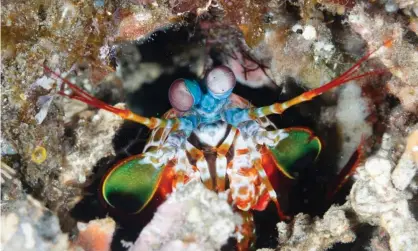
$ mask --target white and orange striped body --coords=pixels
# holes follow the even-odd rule
[[[244,212],[253,209],[263,210],[271,199],[278,205],[276,195],[261,164],[261,156],[259,152],[260,140],[253,137],[245,137],[238,128],[229,125],[224,121],[219,121],[212,123],[203,123],[198,126],[187,139],[183,148],[173,150],[165,143],[173,129],[168,127],[154,129],[143,152],[160,152],[156,155],[161,161],[172,160],[175,175],[172,186],[175,189],[194,179],[200,179],[207,188],[217,192],[226,194],[233,205]],[[230,105],[241,108],[247,108],[252,105],[243,98],[233,94],[230,98]],[[258,125],[264,130],[268,127],[277,129],[271,133],[279,131],[266,117],[256,120]],[[172,118],[183,115],[172,109],[165,114],[165,118]],[[282,134],[282,139],[286,136]]]

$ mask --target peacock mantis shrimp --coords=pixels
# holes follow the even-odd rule
[[[100,101],[45,66],[45,70],[63,81],[63,86],[59,94],[80,101],[97,108],[109,111],[125,119],[147,126],[152,132],[142,153],[126,158],[109,170],[101,182],[101,197],[108,207],[122,210],[127,213],[137,214],[142,212],[155,198],[164,199],[173,191],[193,180],[200,180],[209,189],[226,195],[231,205],[243,215],[244,222],[237,230],[238,249],[246,251],[254,237],[251,210],[263,211],[271,201],[276,205],[280,219],[289,219],[281,209],[275,189],[277,185],[276,174],[280,172],[293,180],[292,166],[297,160],[309,154],[317,157],[321,150],[321,141],[307,128],[295,127],[279,129],[267,118],[268,115],[281,114],[291,107],[310,100],[349,81],[385,72],[378,70],[358,74],[358,68],[375,52],[370,52],[340,76],[328,83],[284,102],[262,107],[255,107],[245,99],[233,93],[236,82],[233,72],[225,66],[218,66],[207,72],[202,82],[186,79],[177,79],[171,85],[168,95],[172,108],[161,118],[140,116],[127,109],[120,109]],[[385,43],[383,47],[390,47],[391,41]],[[71,91],[63,90],[66,85]]]

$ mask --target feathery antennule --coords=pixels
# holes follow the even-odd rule
[[[308,101],[334,88],[342,85],[350,81],[362,78],[371,75],[378,75],[383,74],[388,72],[388,70],[384,69],[373,70],[362,74],[356,74],[360,68],[361,65],[366,61],[375,53],[379,50],[384,47],[389,48],[392,44],[393,40],[388,40],[381,46],[365,55],[346,71],[338,77],[330,82],[324,85],[306,92],[292,99],[282,103],[276,103],[269,106],[254,108],[249,109],[249,117],[253,119],[273,114],[280,114],[290,107],[294,106],[300,103]]]
[[[56,77],[63,81],[63,83],[58,93],[63,96],[76,100],[78,100],[96,108],[106,110],[115,114],[119,116],[124,119],[133,121],[144,125],[151,129],[168,125],[168,124],[177,125],[179,121],[175,119],[166,120],[153,117],[149,118],[138,115],[127,109],[122,109],[109,105],[102,101],[92,96],[77,86],[61,76],[61,75],[55,72],[48,67],[44,65],[44,69]],[[71,90],[71,93],[67,93],[64,89],[66,84]]]

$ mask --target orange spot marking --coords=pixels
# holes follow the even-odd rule
[[[238,172],[240,174],[247,177],[256,177],[258,174],[257,170],[253,168],[240,168]]]
[[[226,190],[225,189],[225,178],[221,178],[217,177],[216,182],[217,186],[217,190],[218,192]]]
[[[154,128],[158,127],[159,121],[158,119],[154,118],[150,118],[149,128],[150,126],[150,128]]]
[[[196,167],[198,166],[193,165],[192,168],[193,171],[196,172],[200,170]]]
[[[213,190],[213,184],[211,179],[206,180],[205,182],[203,182],[207,189],[208,188],[209,190]]]
[[[224,143],[220,145],[217,150],[217,153],[224,156],[228,151],[231,145],[229,144]]]
[[[184,175],[184,184],[186,184],[190,181],[190,177],[188,175]]]
[[[179,172],[175,173],[175,180],[174,178],[175,182],[173,183],[175,183],[175,187],[177,187],[178,184],[185,184],[185,172],[183,171],[177,171]]]
[[[247,36],[250,30],[249,26],[245,24],[241,24],[243,25],[238,25],[239,28],[242,32],[245,38],[246,35]]]
[[[249,114],[248,112],[250,118],[253,120],[256,120],[258,117],[256,111],[256,107],[252,107],[251,109],[250,107]]]
[[[199,150],[195,148],[194,148],[189,151],[189,152],[192,158],[196,160],[200,160],[203,156],[203,153]]]
[[[239,194],[243,195],[247,195],[248,193],[248,187],[244,186],[242,187],[240,187],[238,191]]]
[[[238,155],[244,155],[249,153],[249,149],[247,148],[245,149],[238,149],[237,152]]]
[[[387,48],[391,48],[393,45],[393,39],[389,39],[384,42],[384,46]]]
[[[273,109],[276,113],[280,114],[283,113],[284,109],[283,110],[282,104],[278,103],[274,103],[276,104],[273,104]]]
[[[180,125],[180,123],[177,123],[173,126],[172,131],[177,131]]]

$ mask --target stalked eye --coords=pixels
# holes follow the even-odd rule
[[[225,66],[218,66],[208,72],[206,76],[206,82],[208,89],[212,94],[219,95],[225,94],[232,91],[232,90],[235,86],[236,82],[235,76],[231,69]]]
[[[174,81],[170,87],[169,92],[169,100],[173,108],[175,108],[175,109],[183,112],[187,111],[192,107],[194,103],[194,99],[192,95],[187,87],[184,79],[178,79]]]

